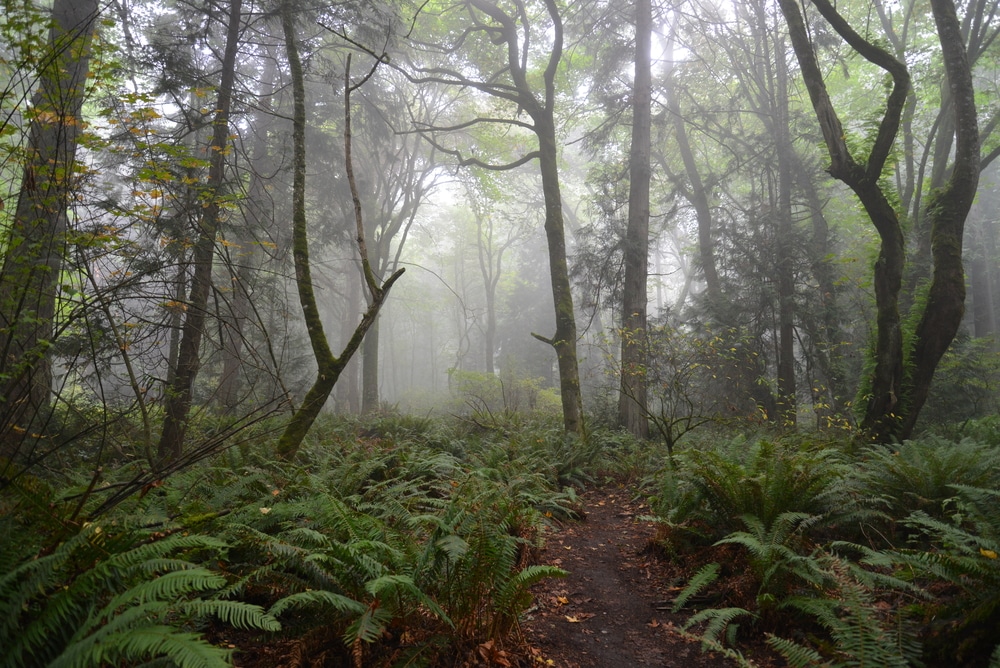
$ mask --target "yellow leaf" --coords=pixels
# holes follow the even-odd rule
[[[980,548],[980,553],[984,556],[990,559],[997,559],[998,557],[997,553],[992,550],[988,550],[984,548]]]
[[[569,601],[568,597],[560,596],[558,596],[556,600],[561,605],[566,605],[570,602]]]
[[[579,623],[581,620],[574,616],[565,616],[565,618],[568,622],[573,623]]]

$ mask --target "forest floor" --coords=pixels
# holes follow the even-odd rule
[[[521,629],[538,665],[568,668],[685,667],[700,668],[732,666],[736,663],[717,654],[703,653],[700,642],[677,633],[691,612],[671,613],[672,602],[689,575],[669,563],[655,542],[656,525],[639,519],[650,511],[624,487],[604,486],[591,488],[581,496],[585,517],[580,522],[567,522],[550,535],[540,557],[541,563],[558,566],[570,573],[565,579],[547,579],[534,587],[535,605]]]

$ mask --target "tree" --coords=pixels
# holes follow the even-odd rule
[[[399,79],[400,74],[382,67],[379,72],[386,70],[383,77],[372,76],[372,82],[383,84],[380,91],[365,101],[365,115],[359,124],[364,142],[355,149],[360,158],[355,169],[366,188],[359,189],[371,243],[369,249],[373,272],[379,280],[397,271],[410,230],[421,207],[436,187],[440,173],[435,158],[435,149],[419,133],[405,132],[395,126],[395,119],[407,119],[411,123],[429,123],[442,110],[432,90],[418,91],[416,95]],[[377,319],[364,339],[362,355],[362,414],[378,410],[380,406],[379,373],[380,327]]]
[[[306,165],[306,141],[305,86],[303,68],[298,48],[293,13],[293,0],[283,0],[281,7],[281,18],[293,94],[293,189],[292,193],[293,237],[293,252],[296,285],[312,350],[318,367],[316,378],[300,405],[294,412],[277,444],[277,454],[284,459],[293,459],[302,441],[329,397],[346,365],[360,346],[366,333],[373,325],[392,286],[404,272],[402,268],[397,270],[380,285],[372,269],[367,251],[361,201],[353,172],[351,126],[351,93],[366,82],[382,59],[377,59],[372,70],[360,83],[352,84],[350,76],[350,55],[347,60],[344,76],[344,145],[346,169],[355,213],[356,237],[363,273],[369,297],[368,308],[338,357],[334,355],[328,344],[314,291],[310,264],[305,195]]]
[[[47,52],[38,75],[38,83],[29,112],[28,142],[16,209],[4,242],[4,258],[0,278],[0,402],[4,432],[13,427],[24,431],[49,408],[52,380],[49,352],[54,339],[53,321],[56,311],[57,295],[67,244],[67,211],[77,178],[76,152],[78,138],[83,127],[81,112],[85,96],[93,38],[99,15],[98,0],[56,0],[52,6]]]
[[[897,136],[910,85],[908,66],[883,48],[861,36],[828,0],[813,0],[812,4],[827,22],[856,53],[885,72],[892,80],[883,115],[870,142],[871,149],[860,160],[851,152],[842,123],[832,103],[802,12],[795,0],[779,0],[801,71],[831,159],[830,174],[845,183],[857,196],[879,234],[880,248],[874,271],[877,316],[873,371],[862,427],[874,441],[885,442],[908,437],[926,400],[935,368],[957,332],[964,310],[965,282],[962,261],[963,226],[976,191],[980,166],[978,121],[971,72],[961,27],[952,0],[930,0],[952,101],[955,138],[954,159],[946,185],[932,195],[924,210],[930,219],[933,273],[926,297],[915,301],[915,326],[912,345],[904,348],[899,303],[904,267],[904,237],[901,219],[880,180]]]
[[[457,157],[460,166],[477,166],[485,169],[510,170],[537,159],[541,175],[545,214],[544,228],[547,240],[550,281],[555,313],[555,333],[550,337],[534,334],[537,339],[552,346],[557,356],[564,426],[568,433],[584,434],[584,418],[577,353],[577,330],[569,276],[558,162],[559,157],[554,110],[556,101],[556,78],[563,53],[563,22],[556,0],[544,0],[541,8],[515,2],[510,12],[491,0],[467,0],[456,7],[466,14],[466,24],[451,34],[452,43],[443,45],[419,45],[422,56],[441,55],[446,62],[408,68],[408,76],[414,83],[447,85],[486,94],[499,105],[507,104],[511,115],[507,117],[482,116],[448,127],[424,127],[424,133],[441,150]],[[534,136],[537,148],[506,164],[494,164],[441,145],[433,135],[497,125],[526,130]],[[496,46],[501,50],[500,65],[495,69],[476,58],[480,54],[493,52]],[[535,39],[546,42],[540,73],[536,70]],[[449,65],[448,57],[463,61],[460,66]],[[523,111],[531,122],[517,118]]]
[[[194,237],[193,263],[194,269],[187,301],[175,373],[166,393],[164,424],[157,450],[158,461],[163,464],[179,458],[182,452],[188,417],[192,401],[192,387],[200,366],[200,349],[207,316],[217,235],[222,211],[221,200],[225,183],[225,169],[229,153],[230,117],[239,43],[242,0],[231,0],[227,22],[225,48],[221,66],[221,76],[215,108],[208,177],[201,198],[203,208]]]
[[[645,375],[647,345],[646,341],[649,222],[650,211],[651,79],[651,51],[652,17],[651,0],[635,0],[635,69],[632,106],[633,111],[631,143],[629,158],[629,200],[628,221],[624,246],[624,278],[622,311],[621,382],[619,405],[619,423],[639,438],[648,438],[649,430]]]

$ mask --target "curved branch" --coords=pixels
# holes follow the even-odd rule
[[[827,0],[813,0],[813,4],[836,32],[858,53],[867,60],[889,73],[893,80],[893,87],[886,102],[886,109],[879,127],[878,132],[865,169],[868,178],[874,180],[880,176],[898,132],[902,115],[910,85],[910,76],[905,64],[883,49],[861,37]]]

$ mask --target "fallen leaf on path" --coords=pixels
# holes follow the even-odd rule
[[[566,620],[571,623],[579,623],[585,621],[585,620],[595,616],[595,613],[588,613],[584,612],[582,613],[578,613],[575,615],[569,615],[565,616]]]

